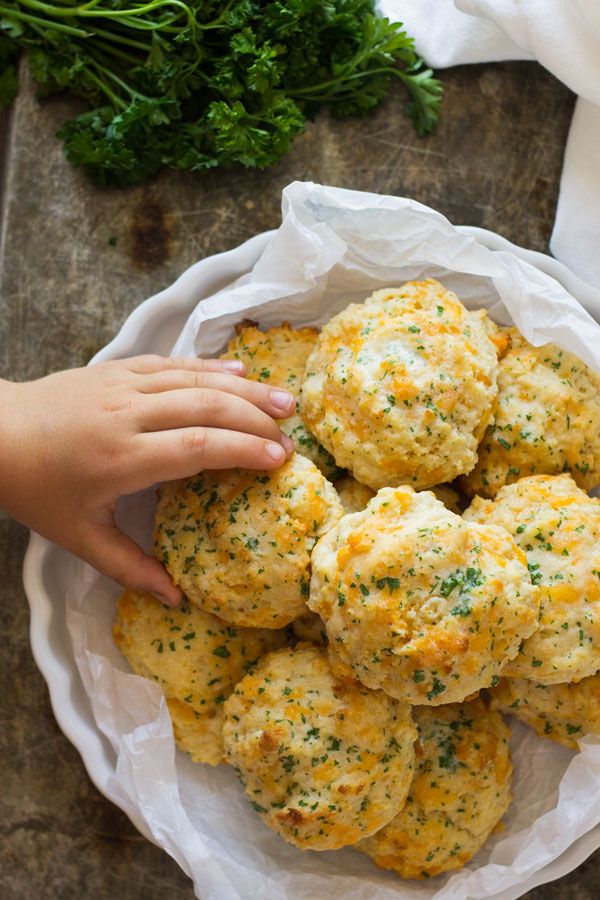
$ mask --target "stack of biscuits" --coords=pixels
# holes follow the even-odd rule
[[[465,865],[497,828],[510,803],[512,768],[505,712],[518,717],[542,735],[575,749],[581,736],[600,733],[600,501],[587,494],[600,483],[600,376],[572,355],[551,344],[533,348],[514,328],[499,328],[483,310],[470,311],[438,282],[431,279],[382,290],[336,314],[321,330],[241,323],[223,356],[244,361],[248,377],[288,388],[297,398],[296,412],[280,426],[295,441],[296,453],[276,471],[208,471],[160,487],[156,510],[155,553],[186,597],[178,609],[166,609],[151,597],[130,590],[119,599],[114,636],[134,672],[160,682],[171,714],[176,742],[198,763],[233,765],[250,803],[268,827],[299,849],[332,850],[350,845],[403,878],[427,878]]]

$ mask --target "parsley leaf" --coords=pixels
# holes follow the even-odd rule
[[[367,115],[381,103],[395,81],[402,81],[410,96],[407,112],[419,135],[432,131],[437,123],[443,88],[417,54],[402,25],[376,15],[374,0],[182,0],[152,0],[94,0],[93,4],[70,1],[67,16],[63,2],[37,4],[33,12],[28,0],[5,0],[0,35],[0,105],[10,105],[18,88],[15,61],[23,48],[41,96],[65,90],[86,100],[90,109],[65,123],[58,133],[70,163],[83,167],[98,185],[125,186],[142,182],[163,167],[204,172],[216,166],[240,165],[260,168],[274,164],[287,151],[308,120],[325,106],[336,116]]]
[[[482,585],[484,580],[480,569],[472,567],[458,568],[440,583],[439,588],[440,595],[447,599],[458,587],[458,599],[456,605],[450,610],[451,614],[455,616],[466,617],[471,613],[470,595],[473,589]]]

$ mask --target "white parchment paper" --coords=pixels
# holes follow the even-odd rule
[[[514,799],[503,827],[462,871],[421,883],[400,881],[395,875],[378,870],[366,857],[352,850],[322,853],[297,851],[267,829],[245,801],[232,769],[197,765],[175,748],[169,715],[159,686],[132,674],[111,639],[116,587],[79,563],[67,597],[67,619],[76,661],[100,731],[108,738],[116,754],[115,772],[103,787],[143,831],[170,854],[193,879],[197,896],[203,900],[317,900],[342,895],[349,900],[412,900],[486,898],[519,885],[566,850],[572,842],[600,822],[600,742],[585,738],[578,754],[539,738],[522,724],[513,721]],[[250,317],[266,328],[288,320],[292,325],[321,325],[350,302],[361,301],[374,289],[421,277],[437,277],[470,307],[487,306],[497,322],[513,322],[534,345],[554,341],[600,371],[600,327],[557,281],[508,252],[493,251],[457,230],[443,216],[413,201],[296,182],[283,191],[283,222],[253,269],[229,287],[199,303],[177,339],[173,354],[215,355],[222,350],[238,321]],[[153,494],[152,490],[123,502],[118,513],[123,528],[149,547]]]

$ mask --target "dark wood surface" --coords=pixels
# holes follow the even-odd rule
[[[168,285],[189,263],[234,246],[250,236],[280,223],[280,190],[294,178],[413,197],[442,211],[455,223],[485,226],[524,246],[546,251],[554,216],[563,151],[573,105],[570,92],[532,63],[463,67],[443,74],[447,93],[442,123],[436,135],[417,140],[402,113],[404,98],[397,92],[371,120],[333,121],[321,116],[298,140],[291,154],[271,170],[260,172],[228,171],[202,176],[167,173],[146,186],[126,191],[98,191],[64,161],[60,145],[52,135],[74,107],[60,98],[38,103],[26,87],[14,109],[13,136],[6,152],[6,175],[1,199],[3,236],[0,265],[0,377],[22,380],[83,363],[114,334],[131,310],[145,297]],[[172,900],[194,896],[189,881],[167,855],[148,843],[90,783],[79,756],[55,724],[45,684],[33,663],[28,638],[29,613],[20,578],[27,533],[21,526],[0,516],[0,772],[0,897],[4,900]],[[562,881],[531,891],[529,900],[591,900],[598,896],[599,853]]]

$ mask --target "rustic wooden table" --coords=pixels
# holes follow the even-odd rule
[[[554,215],[563,150],[574,100],[568,91],[533,63],[464,67],[445,73],[446,97],[443,119],[436,135],[419,141],[402,115],[403,98],[396,93],[372,119],[334,122],[322,117],[308,128],[288,157],[266,172],[229,171],[202,176],[169,173],[136,190],[98,192],[63,160],[60,144],[51,136],[73,107],[60,98],[38,103],[28,87],[22,92],[5,133],[5,154],[0,241],[0,377],[22,380],[83,363],[112,336],[131,310],[143,299],[168,284],[193,261],[228,248],[280,222],[280,191],[289,181],[300,179],[413,197],[442,211],[455,223],[486,226],[527,247],[546,251]],[[78,754],[58,729],[50,708],[46,687],[32,660],[28,637],[28,609],[21,582],[21,566],[27,538],[24,528],[0,517],[0,571],[2,580],[0,662],[0,896],[5,900],[170,900],[194,897],[189,881],[168,856],[139,836],[122,813],[102,797],[90,783]],[[567,878],[529,893],[530,900],[591,900],[599,895],[600,852]]]

